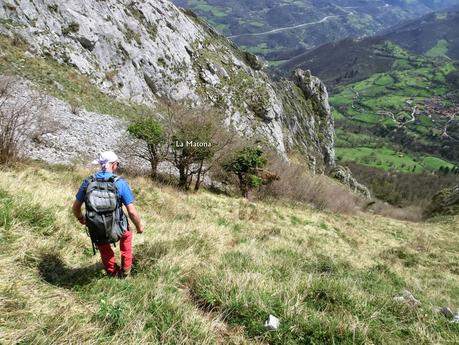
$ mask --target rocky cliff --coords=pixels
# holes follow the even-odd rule
[[[174,100],[189,100],[196,104],[211,103],[226,110],[228,124],[235,126],[244,135],[262,135],[281,153],[287,157],[289,150],[297,150],[307,158],[312,170],[320,172],[334,165],[333,135],[334,131],[325,87],[318,79],[305,72],[297,71],[291,80],[284,80],[278,83],[272,82],[262,70],[263,64],[253,55],[239,51],[233,44],[214,30],[191,12],[179,9],[170,2],[164,0],[130,1],[91,1],[73,0],[62,2],[51,0],[2,0],[0,8],[0,34],[27,42],[26,59],[32,56],[58,61],[60,65],[71,66],[105,94],[127,104],[142,104],[154,107],[162,97]],[[79,141],[91,146],[91,136]],[[59,111],[53,114],[59,122]],[[62,87],[54,84],[48,87]],[[80,106],[85,108],[84,100]]]
[[[452,215],[459,214],[459,185],[457,185],[452,187],[443,189],[433,196],[432,201],[427,210],[426,214],[427,216],[444,215]]]

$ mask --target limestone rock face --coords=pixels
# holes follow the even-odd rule
[[[278,92],[281,96],[284,107],[282,114],[282,122],[287,129],[289,134],[288,139],[288,147],[299,149],[308,159],[311,171],[319,172],[328,171],[335,166],[334,135],[334,125],[328,100],[328,94],[325,85],[317,78],[311,75],[309,71],[305,71],[298,69],[292,75],[290,79],[281,81],[278,85]]]
[[[371,194],[368,188],[364,185],[358,182],[352,175],[352,173],[349,168],[338,165],[333,168],[330,173],[330,176],[336,179],[342,183],[346,185],[354,192],[356,192],[364,196],[368,199],[371,199]]]
[[[303,153],[310,163],[311,169],[316,172],[323,172],[334,165],[333,135],[334,131],[326,89],[320,81],[308,72],[297,71],[294,78],[277,83],[270,80],[262,70],[263,64],[255,56],[239,51],[232,42],[228,40],[191,12],[179,9],[168,0],[116,0],[94,1],[70,0],[63,2],[52,0],[11,0],[11,6],[0,6],[0,18],[14,24],[0,27],[0,33],[8,35],[19,35],[27,41],[33,54],[51,58],[74,67],[86,76],[105,93],[125,102],[141,103],[154,106],[160,98],[190,101],[194,104],[212,104],[225,110],[228,124],[233,126],[246,136],[261,135],[286,157],[289,150],[296,149]]]
[[[312,76],[310,70],[304,71],[300,69],[296,69],[293,75],[293,80],[297,86],[299,86],[305,95],[306,98],[311,98],[316,103],[318,107],[321,107],[324,114],[330,113],[330,108],[328,100],[328,93],[325,86],[319,78]]]
[[[256,70],[260,70],[264,67],[264,63],[262,59],[255,55],[248,52],[245,52],[244,55],[245,60],[246,60],[250,67],[251,67]]]

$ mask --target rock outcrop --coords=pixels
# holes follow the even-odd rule
[[[371,194],[368,188],[364,185],[358,182],[353,176],[351,171],[348,167],[344,167],[337,164],[330,172],[330,176],[336,179],[345,185],[349,187],[352,191],[360,194],[364,196],[368,199],[371,199]]]
[[[0,95],[0,111],[11,111],[21,115],[10,118],[19,121],[27,121],[29,126],[20,128],[15,139],[19,150],[29,158],[43,160],[53,164],[68,164],[91,161],[98,152],[109,150],[119,151],[118,146],[126,136],[127,122],[121,119],[110,116],[87,111],[83,109],[76,109],[65,102],[50,96],[45,96],[34,88],[31,82],[13,78],[5,78],[0,76],[0,90],[8,83],[8,90]]]
[[[334,135],[334,125],[328,100],[328,94],[325,86],[318,78],[311,75],[310,71],[305,71],[298,69],[292,75],[290,79],[281,81],[277,91],[281,95],[284,107],[284,111],[282,114],[282,121],[290,134],[288,146],[299,149],[308,160],[311,170],[315,171],[319,170],[323,167],[328,170],[335,166]],[[307,115],[314,114],[314,116]]]
[[[450,188],[445,188],[443,189],[433,196],[431,204],[427,211],[429,216],[441,214],[450,215],[459,214],[459,184]]]
[[[7,0],[9,6],[0,6],[0,21],[10,23],[0,27],[0,34],[23,38],[30,47],[31,54],[56,60],[61,63],[72,66],[87,77],[105,93],[124,102],[139,103],[155,106],[161,98],[176,100],[187,100],[195,104],[210,103],[225,110],[228,124],[233,126],[246,136],[262,135],[285,157],[292,148],[303,152],[314,172],[323,172],[334,165],[333,135],[334,131],[326,90],[322,83],[307,72],[297,71],[292,80],[284,80],[276,84],[270,80],[262,70],[263,64],[255,56],[239,51],[232,42],[223,37],[190,11],[182,10],[165,0],[149,0],[143,1],[121,0],[92,1],[74,0],[59,2],[52,0]]]

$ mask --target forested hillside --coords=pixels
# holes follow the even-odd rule
[[[406,20],[416,18],[428,12],[439,10],[458,4],[458,0],[442,0],[438,1],[424,0],[403,1],[343,0],[328,1],[258,0],[229,1],[217,0],[174,0],[176,4],[191,9],[201,16],[207,19],[216,29],[236,42],[239,46],[252,52],[263,56],[273,64],[289,59],[307,50],[328,42],[336,41],[348,37],[370,36],[382,30]]]

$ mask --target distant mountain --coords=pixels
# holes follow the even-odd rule
[[[387,51],[383,43],[386,41],[390,41],[407,50],[417,54],[425,54],[429,56],[446,56],[453,59],[459,59],[459,10],[452,12],[438,12],[429,14],[419,19],[395,26],[376,37],[365,38],[360,40],[348,38],[337,42],[329,43],[297,56],[277,67],[281,74],[287,74],[296,68],[309,69],[323,80],[329,89],[333,89],[338,85],[365,79],[375,73],[386,72],[393,68],[396,58],[391,51]]]
[[[459,0],[386,0],[337,0],[333,1],[319,0],[305,0],[301,1],[283,0],[173,0],[176,4],[191,9],[208,20],[219,31],[232,39],[241,47],[260,55],[273,62],[288,59],[305,51],[326,43],[339,40],[348,37],[355,37],[369,36],[403,21],[419,17],[427,13],[459,4]]]
[[[278,74],[287,75],[297,68],[308,69],[324,81],[332,95],[330,99],[334,114],[337,138],[336,143],[338,160],[355,162],[380,169],[413,172],[438,170],[450,172],[459,161],[459,62],[454,59],[459,59],[459,11],[450,10],[428,14],[420,18],[393,27],[376,37],[360,39],[345,39],[338,42],[328,43],[291,59],[277,68]]]
[[[317,73],[331,91],[337,85],[364,79],[373,74],[387,71],[391,68],[395,60],[392,54],[386,52],[381,44],[386,40],[378,36],[377,38],[368,38],[360,40],[349,38],[336,42],[328,43],[305,53],[299,55],[278,66],[276,73],[282,75],[287,75],[296,68],[303,68],[311,70],[313,73]]]
[[[423,54],[427,53],[433,55],[444,54],[451,58],[459,60],[459,6],[455,11],[431,13],[419,19],[393,27],[382,35],[386,39],[388,39],[405,49],[419,54]]]

